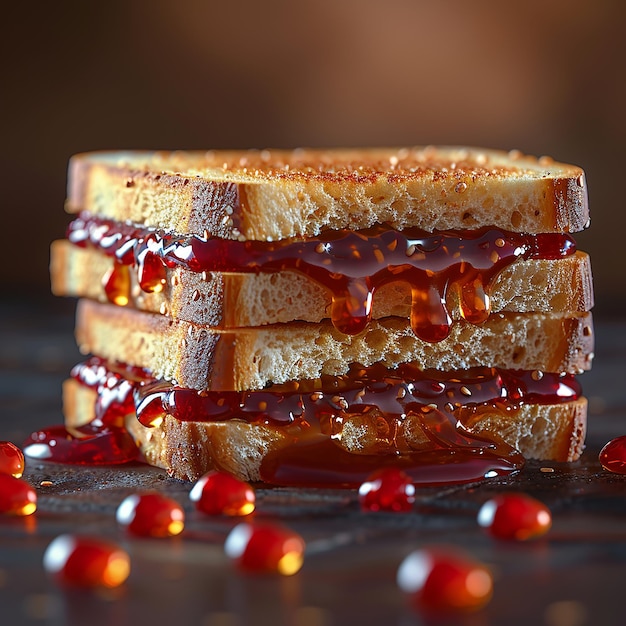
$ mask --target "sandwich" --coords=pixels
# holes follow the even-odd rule
[[[356,486],[378,469],[398,466],[420,485],[468,481],[519,470],[527,459],[573,461],[583,452],[587,407],[577,376],[589,368],[593,357],[593,294],[589,256],[578,250],[572,234],[588,226],[589,215],[584,172],[577,167],[513,153],[465,148],[427,147],[406,149],[86,153],[71,158],[66,209],[73,217],[65,239],[53,242],[51,260],[52,289],[57,295],[77,297],[76,339],[87,360],[75,367],[63,390],[66,444],[102,450],[97,441],[124,441],[110,449],[107,460],[133,452],[177,478],[193,480],[215,467],[247,480],[279,485]],[[35,433],[32,441],[44,444],[51,434]]]

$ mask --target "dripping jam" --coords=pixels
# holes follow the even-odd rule
[[[502,442],[488,440],[476,435],[465,425],[476,412],[486,408],[499,412],[511,412],[524,403],[551,404],[573,400],[580,396],[581,390],[575,376],[482,368],[465,371],[459,379],[453,373],[421,372],[409,364],[390,371],[379,364],[368,367],[353,366],[347,375],[272,386],[258,391],[198,392],[153,379],[145,370],[109,364],[96,356],[72,369],[72,376],[78,383],[94,390],[97,397],[94,420],[80,429],[77,441],[79,449],[87,440],[99,459],[116,459],[103,462],[125,462],[136,459],[137,451],[131,441],[129,450],[115,442],[128,436],[121,415],[135,415],[145,427],[158,426],[167,415],[182,421],[219,422],[235,419],[276,428],[290,443],[267,454],[260,468],[262,481],[273,484],[358,487],[375,471],[390,467],[401,468],[416,485],[474,481],[489,475],[509,473],[522,467],[523,459],[519,453]],[[374,447],[366,453],[349,452],[341,446],[342,429],[352,419],[373,420],[378,434]],[[48,448],[47,459],[67,462],[74,443],[70,437]],[[419,444],[408,440],[403,427],[409,417],[417,420],[427,439]],[[41,431],[32,435],[30,444],[41,444],[55,432]],[[68,462],[92,463],[86,454]]]
[[[146,292],[159,292],[165,288],[168,268],[182,267],[194,272],[298,272],[326,288],[331,294],[331,321],[340,332],[353,335],[363,331],[372,317],[372,303],[376,289],[388,283],[402,281],[412,286],[411,325],[415,334],[424,341],[436,342],[444,339],[450,333],[451,316],[446,304],[448,292],[457,291],[460,316],[472,323],[479,324],[487,319],[490,309],[490,289],[500,272],[518,259],[554,259],[575,254],[576,242],[568,235],[555,233],[528,235],[493,229],[429,233],[413,228],[397,231],[382,225],[360,231],[338,230],[325,232],[316,237],[287,239],[276,242],[238,241],[192,235],[179,235],[99,218],[83,213],[69,225],[68,238],[74,245],[96,247],[115,260],[113,268],[104,278],[104,289],[110,301],[119,305],[126,305],[130,298],[129,268],[135,268],[138,285]]]
[[[69,429],[62,425],[54,426],[32,433],[24,445],[24,452],[27,456],[69,464],[88,465],[124,464],[138,459],[137,446],[125,427],[126,416],[134,414],[135,410],[132,392],[137,384],[145,379],[145,372],[139,368],[129,367],[118,367],[113,371],[107,368],[102,360],[90,359],[88,367],[80,367],[80,379],[84,385],[96,390],[96,400],[94,408],[94,417],[89,423]],[[72,376],[78,376],[74,369]]]

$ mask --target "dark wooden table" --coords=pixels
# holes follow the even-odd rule
[[[10,626],[33,624],[83,626],[195,625],[202,626],[268,625],[321,626],[341,625],[404,626],[425,624],[492,625],[607,626],[626,624],[623,589],[626,574],[626,478],[603,471],[596,458],[600,449],[610,438],[626,433],[626,320],[597,320],[597,346],[594,370],[581,379],[591,406],[587,447],[581,461],[568,465],[531,463],[515,476],[470,485],[420,490],[414,511],[408,514],[360,513],[355,492],[326,490],[258,489],[257,516],[283,522],[303,535],[308,545],[303,570],[291,577],[241,575],[223,555],[223,541],[235,521],[201,516],[187,501],[190,485],[170,479],[159,470],[141,465],[112,468],[79,468],[29,461],[25,478],[38,490],[39,508],[31,518],[0,518],[0,624]],[[71,304],[51,305],[47,300],[3,306],[0,313],[0,439],[21,443],[31,431],[61,421],[61,382],[79,357],[73,342]],[[484,610],[465,616],[424,616],[414,611],[394,581],[399,563],[412,549],[432,544],[460,546],[491,567],[495,579],[493,599]],[[61,589],[43,572],[42,555],[50,540],[64,532],[81,532],[111,538],[125,547],[132,558],[132,572],[124,587],[103,593]],[[512,489],[525,491],[543,500],[553,511],[553,528],[547,537],[531,543],[501,543],[488,538],[474,520],[480,504],[492,494]],[[154,487],[176,498],[187,510],[187,524],[183,535],[168,540],[130,539],[115,525],[115,508],[127,494]],[[540,471],[548,465],[554,472]]]

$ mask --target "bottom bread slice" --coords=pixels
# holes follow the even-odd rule
[[[179,421],[168,414],[158,426],[145,427],[137,419],[135,414],[127,414],[124,422],[147,463],[165,469],[170,476],[185,480],[194,480],[211,469],[222,469],[248,481],[262,481],[262,464],[270,455],[279,455],[293,445],[295,440],[288,431],[271,425],[255,424],[236,419],[220,422]],[[503,442],[520,452],[524,458],[560,462],[577,460],[583,449],[586,429],[587,403],[583,396],[573,400],[556,404],[522,404],[515,408],[504,411],[489,407],[473,412],[464,424],[474,435]],[[418,419],[409,415],[401,424],[401,431],[396,433],[393,442],[380,429],[380,419],[374,414],[354,415],[344,422],[341,432],[334,435],[334,444],[356,459],[374,453],[381,459],[396,454],[394,442],[400,438],[416,449],[428,448],[429,443]],[[69,429],[80,427],[94,419],[97,392],[70,378],[64,385],[64,409],[66,425]],[[321,455],[316,461],[322,469],[328,461]]]

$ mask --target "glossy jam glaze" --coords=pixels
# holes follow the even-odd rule
[[[81,383],[95,390],[97,395],[94,410],[94,419],[89,423],[70,429],[62,425],[49,427],[32,433],[23,446],[24,453],[30,457],[69,464],[88,465],[124,464],[138,459],[138,450],[134,441],[125,428],[126,416],[134,414],[135,410],[133,391],[140,382],[147,380],[145,372],[138,368],[119,366],[113,372],[101,359],[90,359],[87,363],[78,365],[72,372],[72,376],[80,379]]]
[[[452,290],[457,291],[461,315],[471,323],[481,323],[487,319],[490,309],[490,289],[499,273],[518,259],[540,258],[553,259],[573,254],[576,249],[574,240],[566,234],[527,235],[494,229],[429,233],[415,229],[398,231],[382,226],[356,232],[347,230],[326,231],[314,238],[281,240],[277,242],[237,241],[168,233],[81,214],[69,227],[68,239],[76,245],[97,247],[116,260],[114,267],[105,277],[104,287],[109,300],[119,305],[127,304],[130,298],[129,266],[135,269],[139,286],[146,292],[161,292],[166,286],[166,268],[181,267],[197,272],[298,272],[326,288],[331,294],[331,321],[340,332],[353,335],[363,332],[371,318],[373,298],[377,289],[385,284],[400,281],[410,284],[412,294],[411,323],[414,333],[423,341],[438,342],[450,333],[451,316],[446,304],[447,293]]]
[[[94,420],[80,430],[92,433],[88,439],[95,459],[117,459],[108,462],[124,462],[136,458],[136,447],[111,446],[111,436],[130,439],[120,418],[122,414],[135,415],[145,427],[157,427],[168,414],[181,421],[222,422],[234,419],[276,428],[287,437],[289,444],[269,452],[260,466],[261,479],[272,484],[358,487],[375,471],[390,467],[402,469],[415,484],[429,484],[466,482],[518,470],[525,462],[519,453],[502,442],[487,440],[464,426],[474,413],[487,407],[496,412],[512,412],[525,402],[554,404],[579,398],[581,390],[574,376],[506,371],[484,368],[463,372],[463,376],[420,371],[408,364],[392,371],[380,366],[354,367],[345,375],[271,387],[260,391],[200,393],[152,379],[148,373],[137,368],[110,365],[98,358],[93,358],[73,368],[72,376],[81,384],[93,389],[97,397]],[[347,421],[361,417],[373,417],[380,435],[376,449],[367,454],[351,453],[341,446],[342,428]],[[91,463],[87,455],[77,462],[69,453],[73,445],[84,446],[86,441],[78,437],[47,448],[48,460]],[[402,426],[409,417],[417,420],[428,439],[418,446],[406,439]],[[31,443],[43,443],[50,431],[41,431],[31,436]]]

